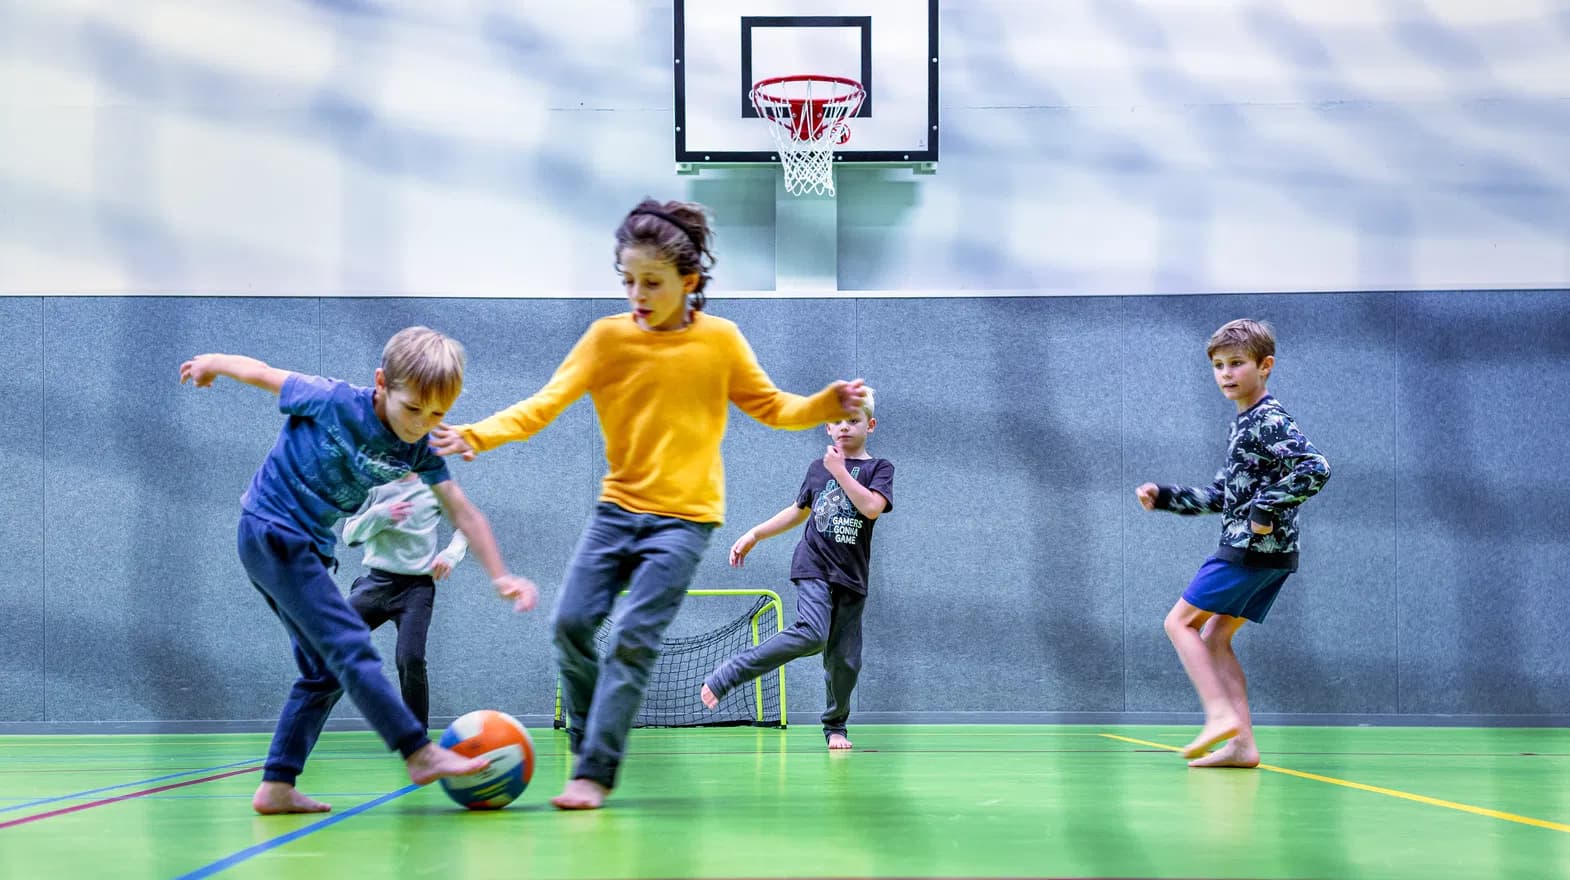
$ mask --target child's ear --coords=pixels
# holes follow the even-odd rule
[[[1259,367],[1261,372],[1268,375],[1268,374],[1273,368],[1275,363],[1275,359],[1273,355],[1267,355],[1260,363]]]
[[[868,417],[866,423],[866,432],[870,434],[875,428],[877,423],[876,418]]]
[[[384,392],[386,391],[386,385],[384,372],[382,368],[378,367],[375,371],[374,377],[374,383],[376,388]]]
[[[695,292],[700,281],[701,277],[699,273],[693,273],[682,276],[685,293],[691,294]]]

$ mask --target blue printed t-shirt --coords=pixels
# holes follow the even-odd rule
[[[322,555],[331,558],[337,538],[331,528],[338,520],[357,511],[373,487],[399,479],[413,469],[428,486],[451,479],[445,462],[430,449],[424,437],[416,443],[404,443],[375,415],[374,390],[333,379],[291,373],[279,393],[279,410],[289,416],[274,446],[254,476],[241,501],[243,511],[309,535]]]
[[[796,500],[797,508],[811,508],[812,514],[794,551],[790,574],[791,579],[814,578],[863,594],[867,593],[872,531],[877,521],[864,517],[846,495],[844,490],[819,459],[810,465]],[[887,503],[882,513],[893,511],[893,463],[883,459],[846,459],[845,468],[857,482],[881,495]]]

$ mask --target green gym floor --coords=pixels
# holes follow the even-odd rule
[[[1570,878],[1570,729],[1267,728],[1257,735],[1267,763],[1258,770],[1189,770],[1174,752],[1194,728],[1062,726],[859,726],[854,753],[829,755],[815,726],[787,730],[636,730],[620,786],[604,811],[562,814],[547,805],[569,772],[564,735],[536,729],[539,760],[532,786],[510,808],[471,814],[448,801],[438,787],[411,788],[399,763],[368,733],[327,733],[300,781],[302,790],[334,805],[328,815],[257,817],[249,809],[267,736],[216,735],[0,737],[0,878],[416,878],[886,878],[905,877],[1222,878]]]

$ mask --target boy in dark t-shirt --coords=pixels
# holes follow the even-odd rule
[[[738,568],[758,542],[808,522],[793,555],[790,576],[798,591],[796,623],[763,643],[735,656],[718,666],[702,684],[701,699],[711,710],[733,689],[797,658],[823,653],[828,706],[821,719],[829,749],[851,749],[846,729],[851,695],[859,674],[862,642],[862,615],[866,599],[872,531],[878,517],[892,509],[893,463],[867,455],[866,440],[876,425],[872,389],[868,389],[862,413],[826,425],[832,442],[821,460],[811,464],[794,503],[744,534],[730,549],[730,564]]]

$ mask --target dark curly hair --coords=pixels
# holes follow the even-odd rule
[[[710,270],[716,261],[711,249],[714,234],[709,224],[709,211],[699,203],[675,201],[662,202],[646,197],[624,219],[615,233],[615,270],[622,272],[621,257],[626,247],[648,246],[663,259],[670,261],[680,275],[698,274],[699,280],[688,301],[693,310],[702,310],[706,301],[705,289],[711,278]]]

